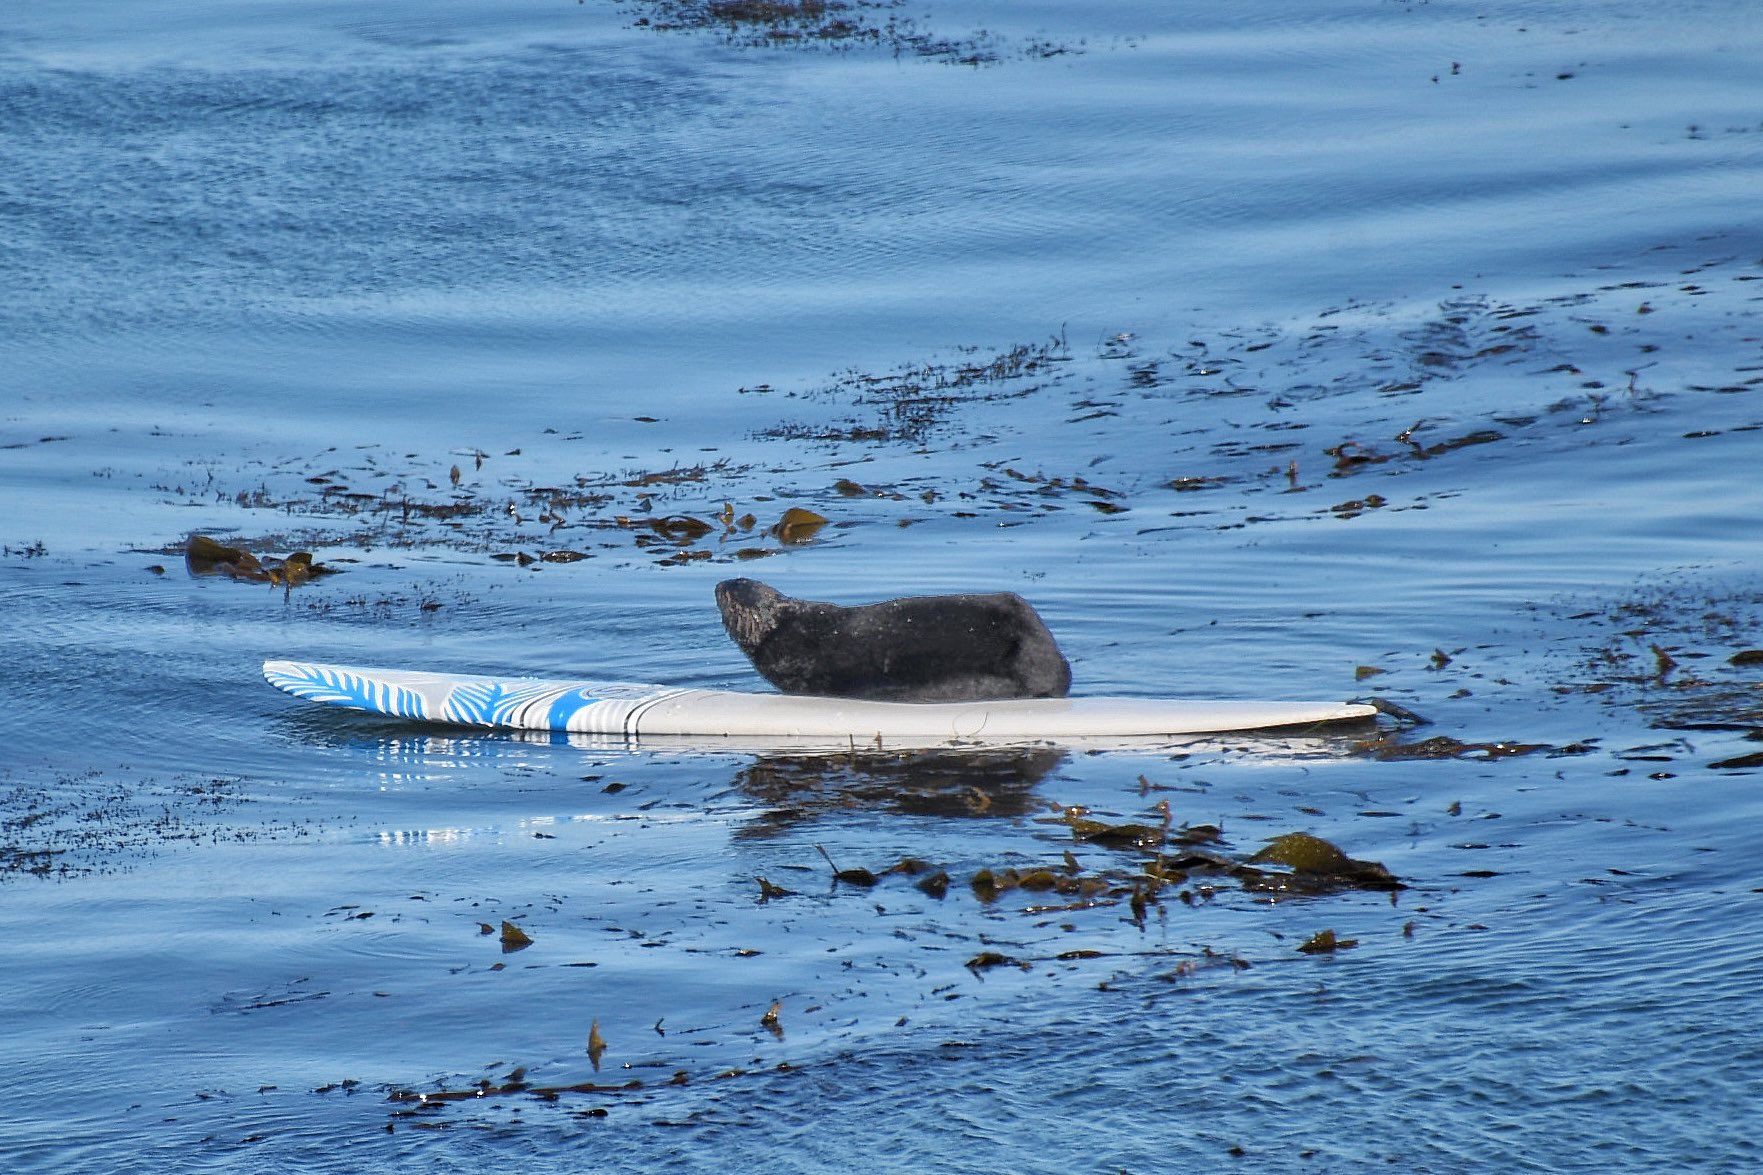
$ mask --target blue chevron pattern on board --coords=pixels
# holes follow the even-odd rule
[[[271,683],[294,695],[315,702],[352,707],[398,717],[427,719],[431,717],[426,699],[417,691],[391,683],[377,681],[335,667],[318,665],[297,665],[286,671],[265,672]]]
[[[574,696],[579,701],[568,712],[595,701],[590,697],[583,697],[580,690],[549,683],[538,683],[528,686],[498,681],[482,681],[460,684],[449,693],[439,717],[447,721],[476,725],[530,727],[535,723],[523,720],[527,714],[553,712],[555,703],[565,697]]]

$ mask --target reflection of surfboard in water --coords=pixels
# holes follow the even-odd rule
[[[880,739],[1003,741],[1121,739],[1289,728],[1373,718],[1375,707],[1360,703],[1149,699],[1092,697],[936,703],[906,703],[670,687],[630,683],[556,680],[405,671],[271,660],[262,667],[267,682],[302,699],[380,715],[451,725],[598,735],[848,739],[864,742]]]

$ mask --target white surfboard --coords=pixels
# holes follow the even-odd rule
[[[669,687],[645,684],[431,673],[276,660],[263,663],[267,682],[299,698],[374,714],[459,726],[626,737],[669,736],[836,739],[840,741],[911,740],[1043,741],[1140,738],[1300,727],[1373,718],[1378,711],[1369,704],[1344,702],[1184,700],[1090,697],[938,703],[905,703]]]

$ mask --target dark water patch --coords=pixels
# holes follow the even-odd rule
[[[902,0],[619,0],[622,10],[640,13],[633,24],[657,30],[715,33],[726,44],[749,48],[835,49],[846,50],[866,45],[900,56],[911,56],[970,66],[995,64],[1007,58],[1052,58],[1085,51],[1081,42],[1038,38],[1016,39],[982,31],[951,37],[933,31],[915,17],[902,14]]]
[[[955,411],[980,405],[999,405],[1035,394],[1048,382],[1056,381],[1059,366],[1071,362],[1070,345],[1062,335],[1040,344],[1021,344],[986,358],[973,347],[962,360],[908,365],[886,373],[848,372],[826,386],[783,394],[806,401],[848,402],[871,411],[871,417],[834,424],[786,423],[762,431],[759,435],[768,439],[823,442],[867,442],[923,444],[933,439],[950,442],[949,432],[960,425]],[[743,394],[772,394],[775,390],[767,385],[741,389]]]
[[[1759,675],[1759,661],[1746,646],[1763,623],[1763,592],[1691,583],[1666,585],[1572,612],[1566,618],[1599,634],[1580,647],[1574,682],[1556,686],[1557,693],[1590,695],[1613,705],[1635,707],[1655,728],[1689,731],[1732,731],[1753,734],[1763,730],[1763,679]]]
[[[40,778],[37,773],[9,770],[0,775],[0,881],[25,877],[60,881],[134,871],[164,853],[223,843],[263,843],[310,837],[325,830],[323,820],[292,820],[284,816],[256,817],[256,797],[243,779],[194,775],[166,778],[136,776],[124,771],[92,769],[79,774]]]
[[[793,832],[803,825],[848,811],[887,812],[941,819],[978,818],[1015,819],[1042,808],[1034,790],[1067,759],[1069,752],[1057,747],[898,751],[857,749],[841,755],[760,755],[734,775],[733,786],[764,809],[736,834],[745,837],[768,837]]]

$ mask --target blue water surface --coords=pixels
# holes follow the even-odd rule
[[[952,4],[838,9],[856,37],[800,36],[641,2],[72,3],[0,11],[0,888],[3,1166],[29,1171],[772,1169],[1155,1171],[1200,1164],[1303,1171],[1752,1170],[1762,994],[1759,733],[1763,389],[1763,28],[1742,0],[1642,3]],[[844,603],[933,590],[1018,590],[1058,633],[1083,694],[1388,698],[1432,722],[1320,736],[1235,736],[1119,753],[1060,747],[825,755],[471,735],[306,708],[261,682],[267,657],[761,689],[714,613],[711,586],[738,573]],[[1230,860],[1300,830],[1388,868],[1406,888],[1273,896],[1199,867],[1133,909],[1134,853],[1075,839],[1063,813],[1154,824],[1216,825]],[[185,572],[192,533],[278,557],[302,548],[339,573],[289,589]],[[975,890],[982,869],[1114,879],[1099,892]],[[792,506],[829,519],[801,543],[769,531]],[[949,874],[940,898],[889,867],[909,857]],[[833,881],[831,862],[884,874],[873,888]],[[1299,952],[1321,930],[1352,946]]]

